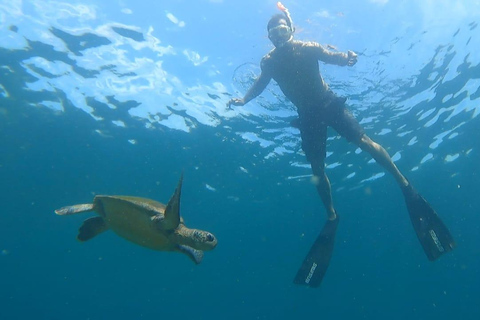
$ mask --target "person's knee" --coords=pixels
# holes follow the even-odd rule
[[[382,147],[377,143],[372,140],[366,135],[364,134],[360,139],[359,146],[361,149],[370,153],[373,152],[380,150]]]

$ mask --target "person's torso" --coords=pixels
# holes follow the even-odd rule
[[[300,109],[318,106],[324,99],[325,94],[329,91],[328,87],[324,82],[320,74],[319,69],[318,57],[313,54],[313,49],[308,47],[308,43],[295,41],[291,47],[271,50],[271,52],[264,57],[264,66],[271,77],[277,82],[285,96],[295,104]]]

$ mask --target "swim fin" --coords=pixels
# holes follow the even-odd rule
[[[443,254],[454,249],[455,245],[454,240],[449,231],[438,215],[430,205],[409,183],[407,186],[402,188],[410,218],[416,233],[425,253],[430,261],[434,261]]]
[[[335,236],[339,220],[338,214],[335,220],[327,220],[321,232],[312,246],[309,252],[305,258],[294,279],[294,284],[310,286],[314,288],[319,287],[324,276],[328,268],[332,254],[334,245]]]

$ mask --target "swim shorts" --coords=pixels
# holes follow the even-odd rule
[[[329,103],[316,109],[312,112],[301,114],[299,120],[299,128],[301,133],[302,143],[302,148],[306,155],[308,161],[312,163],[312,160],[320,161],[324,161],[326,153],[327,128],[330,126],[337,132],[351,142],[358,143],[364,134],[364,130],[345,105],[345,98],[333,96]]]

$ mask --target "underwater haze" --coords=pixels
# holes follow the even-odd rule
[[[283,1],[293,17],[296,39],[316,41],[337,51],[356,51],[359,63],[350,68],[320,63],[321,74],[336,94],[348,98],[347,105],[370,137],[385,147],[399,168],[433,206],[456,240],[457,247],[436,261],[428,261],[413,230],[401,191],[391,176],[353,144],[329,130],[326,171],[330,179],[336,208],[341,216],[331,263],[319,289],[294,285],[292,280],[327,218],[311,178],[311,170],[301,147],[300,132],[289,124],[298,114],[273,80],[261,96],[242,107],[226,108],[229,99],[243,96],[260,72],[260,59],[273,47],[267,36],[266,23],[278,11],[276,1],[228,0],[169,1],[95,0],[0,0],[0,190],[2,207],[0,217],[0,319],[348,319],[469,319],[480,320],[480,173],[478,167],[480,160],[480,2],[475,0],[395,0]],[[181,212],[187,226],[213,232],[219,243],[197,266],[183,254],[150,250],[134,244],[108,231],[83,244],[75,239],[79,226],[94,213],[57,217],[54,210],[67,205],[91,202],[96,194],[139,196],[167,203],[183,173]]]

